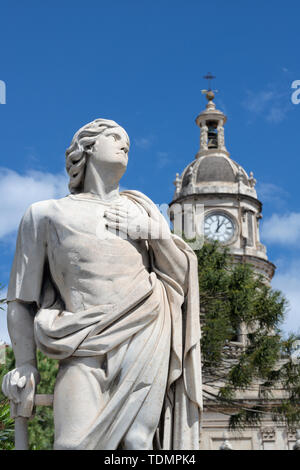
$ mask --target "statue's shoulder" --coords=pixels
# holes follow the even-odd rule
[[[147,196],[143,193],[137,190],[125,190],[120,193],[120,194],[129,198],[130,199],[132,199],[141,204],[143,204],[143,202],[155,206],[155,203]]]
[[[149,199],[145,194],[137,190],[131,190],[125,189],[127,190],[123,190],[120,194],[128,197],[133,196],[141,198],[145,198]]]
[[[60,199],[52,199],[39,201],[32,204],[26,210],[22,219],[23,224],[33,224],[38,225],[42,224],[45,220],[49,220],[56,215],[58,206],[61,206],[67,203],[68,198],[65,197]]]

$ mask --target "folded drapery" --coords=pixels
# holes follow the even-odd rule
[[[155,273],[150,273],[148,281],[144,281],[125,294],[119,304],[109,304],[96,306],[79,312],[73,313],[56,308],[40,309],[35,317],[34,326],[36,343],[38,348],[49,357],[56,359],[64,359],[71,356],[99,356],[109,352],[132,336],[157,317],[159,306],[159,299],[152,295],[157,281]]]

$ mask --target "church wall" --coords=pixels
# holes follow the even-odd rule
[[[208,412],[204,412],[202,427],[200,437],[200,450],[220,450],[220,446],[227,440],[232,450],[293,450],[296,440],[296,430],[288,430],[286,426],[275,424],[271,421],[270,417],[263,420],[259,426],[252,427],[248,427],[242,430],[232,431],[228,431],[228,424],[229,418],[224,414],[212,411]]]

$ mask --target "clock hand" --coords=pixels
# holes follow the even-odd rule
[[[218,225],[216,232],[220,231],[219,230],[220,227],[221,229],[221,227],[224,223],[224,221],[222,221],[222,223]]]

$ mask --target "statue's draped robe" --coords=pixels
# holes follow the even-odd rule
[[[98,370],[86,369],[98,383],[103,395],[103,403],[94,419],[76,435],[76,449],[116,449],[135,425],[146,416],[152,416],[152,425],[159,428],[155,437],[156,445],[164,449],[197,449],[202,405],[200,346],[199,299],[196,255],[180,237],[171,235],[178,250],[186,256],[188,267],[185,286],[176,281],[173,272],[162,272],[149,244],[150,265],[148,271],[134,273],[134,266],[128,268],[128,284],[121,289],[118,303],[99,304],[67,311],[61,301],[67,294],[61,276],[55,274],[49,251],[49,240],[59,231],[49,216],[42,233],[35,213],[45,216],[45,205],[38,203],[42,209],[35,210],[33,205],[25,215],[20,227],[15,258],[8,293],[8,300],[19,300],[25,302],[36,302],[38,308],[34,324],[37,347],[49,357],[59,359],[64,367],[73,366],[78,358],[99,357],[104,358]],[[152,201],[138,191],[124,191],[121,195],[148,213],[163,217]],[[63,198],[62,211],[66,209],[67,198]],[[58,201],[55,207],[58,214],[61,208]],[[176,258],[171,261],[176,265]]]

